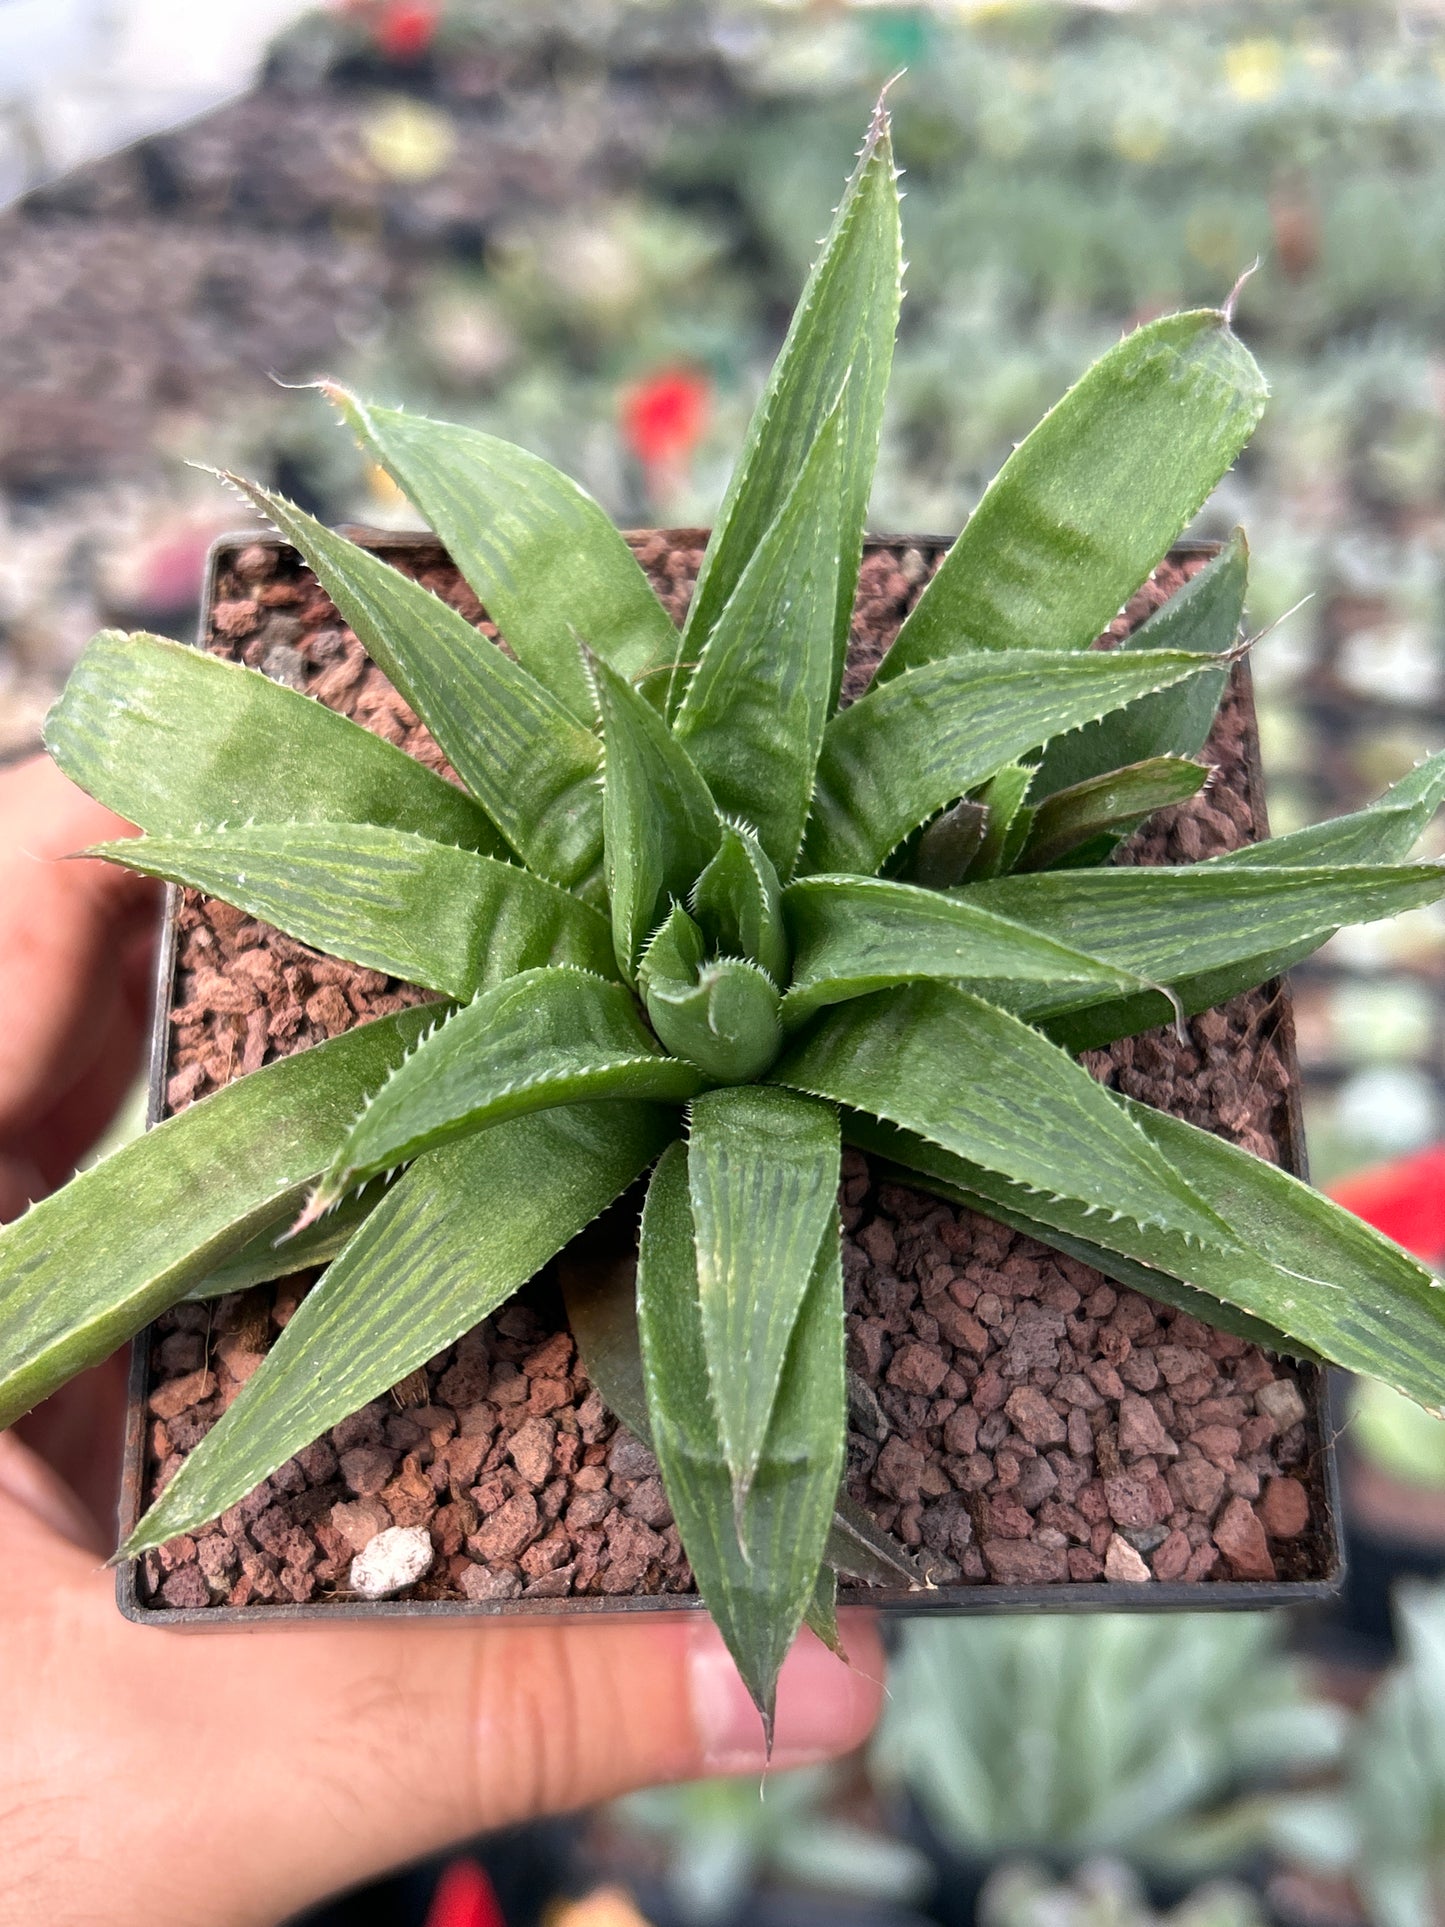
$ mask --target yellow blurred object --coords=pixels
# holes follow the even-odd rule
[[[449,115],[421,101],[398,96],[381,104],[362,126],[362,136],[369,158],[380,173],[396,180],[414,182],[432,178],[448,164],[455,146],[455,132]]]
[[[1161,124],[1126,110],[1116,118],[1112,131],[1112,141],[1116,152],[1126,160],[1139,165],[1150,165],[1164,152],[1167,142],[1166,131]]]
[[[407,497],[387,471],[378,464],[369,462],[366,471],[366,483],[369,494],[379,506],[389,511],[394,511],[407,503]]]
[[[623,1887],[609,1886],[597,1890],[580,1900],[558,1902],[547,1910],[545,1927],[651,1927],[638,1909],[631,1895]]]
[[[1241,252],[1240,235],[1228,216],[1205,208],[1191,215],[1185,226],[1185,238],[1191,256],[1205,267],[1220,274],[1233,276],[1239,272]]]
[[[1270,38],[1255,38],[1234,43],[1225,52],[1225,79],[1231,93],[1240,101],[1254,103],[1271,99],[1281,90],[1284,77],[1284,53],[1279,41]]]

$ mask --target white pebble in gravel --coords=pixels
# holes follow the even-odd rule
[[[349,1575],[350,1589],[367,1599],[383,1599],[413,1584],[427,1572],[433,1563],[433,1549],[429,1533],[424,1527],[390,1527],[377,1534],[353,1560]]]
[[[1295,1383],[1287,1378],[1267,1383],[1256,1393],[1255,1402],[1258,1411],[1271,1419],[1277,1434],[1282,1433],[1301,1421],[1307,1415],[1304,1401]]]
[[[1116,1533],[1109,1540],[1105,1556],[1105,1577],[1109,1582],[1142,1583],[1152,1580],[1153,1575],[1138,1551]]]

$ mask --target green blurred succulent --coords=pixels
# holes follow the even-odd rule
[[[1395,1591],[1394,1608],[1402,1659],[1385,1677],[1351,1735],[1342,1787],[1280,1803],[1272,1817],[1273,1844],[1290,1858],[1327,1875],[1349,1874],[1360,1892],[1373,1927],[1436,1927],[1445,1913],[1445,1587],[1407,1584]]]
[[[839,695],[900,296],[899,202],[887,120],[880,107],[749,431],[680,632],[597,503],[540,458],[490,437],[328,392],[364,446],[432,525],[511,648],[504,653],[420,585],[260,486],[236,484],[296,549],[450,760],[459,788],[293,690],[157,638],[103,634],[83,656],[46,737],[63,769],[148,834],[100,853],[219,897],[321,949],[438,992],[444,1004],[401,1013],[256,1072],[162,1125],[0,1234],[0,1422],[19,1413],[222,1268],[256,1277],[335,1260],[219,1424],[191,1454],[124,1548],[132,1555],[213,1519],[309,1441],[488,1316],[649,1169],[635,1290],[641,1395],[583,1340],[584,1359],[611,1405],[651,1437],[693,1574],[767,1720],[781,1661],[806,1614],[831,1638],[833,1573],[858,1573],[860,1526],[839,1499],[846,1429],[837,1180],[844,1137],[922,1183],[1252,1340],[1377,1374],[1433,1407],[1445,1388],[1445,1307],[1428,1271],[1272,1165],[1098,1085],[1073,1053],[1213,1005],[1274,975],[1344,923],[1382,917],[1445,895],[1445,865],[1403,862],[1445,792],[1443,753],[1359,814],[1188,868],[1109,867],[1121,837],[1207,780],[1200,751],[1237,650],[1248,556],[1238,535],[1121,649],[1089,650],[1234,461],[1263,410],[1265,384],[1222,311],[1160,318],[1111,348],[1012,455],[906,621],[867,694],[843,707]]]
[[[1127,1865],[1103,1859],[1083,1866],[1068,1882],[1059,1883],[1044,1868],[1026,1863],[1005,1865],[991,1874],[981,1893],[978,1910],[979,1927],[1167,1927],[1247,1927],[1266,1927],[1268,1917],[1258,1898],[1247,1886],[1222,1879],[1200,1887],[1167,1912],[1157,1912],[1149,1903],[1138,1877]]]
[[[1406,1483],[1438,1491],[1445,1490],[1445,1422],[1380,1382],[1363,1379],[1351,1388],[1350,1439],[1355,1448],[1391,1476]]]
[[[834,1772],[817,1768],[773,1776],[761,1794],[755,1780],[722,1779],[637,1794],[605,1810],[604,1821],[659,1845],[665,1857],[667,1886],[681,1916],[699,1927],[732,1917],[760,1883],[775,1881],[861,1898],[907,1902],[926,1890],[931,1871],[925,1856],[902,1841],[840,1817],[831,1809],[839,1780]]]
[[[1065,1868],[1097,1854],[1118,1855],[1138,1864],[1195,1874],[1231,1864],[1258,1847],[1267,1835],[1267,1808],[1255,1789],[1286,1774],[1306,1772],[1335,1758],[1343,1735],[1343,1715],[1308,1696],[1299,1667],[1281,1655],[1275,1623],[1264,1615],[1153,1617],[1113,1614],[1078,1618],[1002,1618],[910,1624],[891,1674],[891,1698],[873,1756],[883,1780],[910,1790],[946,1844],[971,1860],[1025,1852]]]

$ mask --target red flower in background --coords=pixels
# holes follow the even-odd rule
[[[471,1858],[450,1862],[439,1881],[428,1913],[426,1927],[507,1927],[491,1884],[482,1868]]]
[[[1438,1145],[1416,1154],[1348,1177],[1327,1188],[1335,1201],[1425,1261],[1433,1264],[1445,1259],[1445,1145]]]
[[[624,394],[621,411],[622,430],[629,449],[645,468],[657,475],[681,468],[701,438],[706,424],[711,389],[706,377],[697,371],[679,367],[663,370],[638,383]]]
[[[417,59],[426,52],[436,32],[440,10],[438,6],[425,4],[425,0],[394,0],[384,7],[374,33],[379,50],[390,59],[399,62]]]
[[[360,17],[369,31],[379,51],[389,60],[401,63],[417,60],[427,51],[435,35],[441,12],[441,0],[341,0],[340,11]]]

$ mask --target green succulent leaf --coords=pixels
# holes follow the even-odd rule
[[[722,812],[747,822],[779,875],[791,875],[801,845],[825,725],[833,705],[835,638],[839,565],[840,438],[846,394],[828,415],[773,524],[765,531],[712,628],[673,725]]]
[[[1161,651],[1046,655],[991,651],[932,662],[873,690],[831,720],[825,734],[801,871],[873,874],[911,830],[1049,738],[1161,688],[1186,680],[1213,666],[1212,658]]]
[[[1175,868],[1147,866],[1051,872],[970,887],[961,899],[1169,987],[1186,1015],[1207,1009],[1265,980],[1347,923],[1372,921],[1445,896],[1445,865],[1418,864],[1292,869],[1235,869],[1205,864]],[[1046,1023],[1054,1038],[1077,1051],[1169,1021],[1175,1007],[1159,992],[1102,1001],[1069,991],[1008,991],[1008,1006],[1034,1023]]]
[[[389,1191],[389,1180],[379,1178],[341,1201],[325,1218],[292,1237],[288,1236],[295,1209],[282,1213],[184,1295],[191,1301],[205,1301],[330,1263],[339,1254]]]
[[[1094,723],[1053,740],[1044,751],[1032,788],[1036,798],[1158,755],[1193,757],[1204,749],[1229,672],[1223,666],[1176,687],[1151,695]],[[1161,649],[1220,655],[1232,649],[1241,633],[1248,576],[1248,550],[1242,530],[1236,530],[1217,554],[1119,646],[1126,651]]]
[[[593,702],[574,636],[585,635],[591,648],[623,675],[634,679],[676,659],[679,635],[620,532],[586,490],[536,455],[477,430],[370,404],[332,383],[323,388],[369,454],[390,474],[440,539],[522,665],[579,721],[590,727]]]
[[[1292,1342],[1341,1367],[1383,1380],[1430,1409],[1439,1409],[1445,1374],[1445,1288],[1425,1267],[1389,1240],[1284,1171],[1197,1127],[1112,1093],[1108,1100],[1143,1132],[1201,1201],[1233,1225],[1238,1243],[1233,1251],[1189,1243],[1162,1228],[1087,1216],[1069,1199],[1039,1197],[967,1160],[952,1167],[958,1184],[994,1216],[1015,1210],[1047,1228],[1038,1235],[1058,1244],[1062,1234],[1106,1247],[1167,1278],[1178,1279],[1288,1335]],[[943,1161],[929,1157],[940,1176]],[[1144,1287],[1164,1297],[1164,1286]]]
[[[911,1590],[925,1590],[931,1583],[919,1564],[896,1539],[883,1531],[866,1511],[848,1495],[846,1487],[839,1492],[826,1551],[827,1560],[840,1577],[875,1586],[895,1587],[901,1582]]]
[[[332,1159],[365,1097],[386,1079],[430,1018],[425,1010],[408,1010],[262,1068],[196,1104],[125,1146],[0,1231],[0,1425],[8,1424],[76,1373],[102,1360],[276,1218],[299,1203],[307,1186]]]
[[[625,1189],[655,1159],[673,1127],[667,1115],[637,1103],[563,1108],[506,1123],[485,1135],[429,1154],[400,1180],[293,1315],[265,1360],[216,1427],[193,1451],[122,1550],[130,1557],[217,1517],[321,1432],[385,1390],[495,1310]]]
[[[992,994],[1047,994],[1044,987],[1083,986],[1097,996],[1152,989],[1155,981],[976,905],[970,890],[951,897],[910,884],[877,879],[824,876],[803,879],[787,888],[784,904],[795,950],[794,978],[782,1005],[785,1028],[792,1030],[823,1006],[843,1002],[889,986],[927,978],[971,983]]]
[[[506,855],[506,846],[478,805],[461,790],[392,745],[312,699],[249,669],[161,637],[104,631],[83,652],[45,726],[45,746],[66,775],[117,813],[154,836],[185,835],[244,822],[255,816],[259,798],[271,819],[310,823],[363,821],[494,855]]]
[[[831,1225],[818,1253],[786,1362],[760,1464],[743,1510],[741,1539],[734,1520],[732,1482],[712,1405],[684,1146],[675,1143],[664,1153],[652,1178],[642,1221],[637,1286],[639,1324],[652,1439],[675,1518],[698,1587],[761,1714],[770,1744],[778,1671],[813,1599],[841,1482],[845,1435],[842,1280],[837,1230]]]
[[[846,400],[841,436],[841,476],[832,515],[838,566],[833,634],[833,690],[841,677],[901,297],[901,241],[897,187],[888,118],[880,105],[755,413],[705,554],[684,632],[683,657],[696,661],[760,543],[778,516],[840,393]]]
[[[302,1227],[353,1186],[441,1144],[529,1112],[591,1100],[623,1098],[680,1102],[698,1093],[703,1080],[690,1065],[664,1055],[641,1022],[632,997],[623,987],[569,966],[526,971],[482,993],[423,1040],[376,1093],[356,1121],[311,1202]]]
[[[1209,870],[1402,863],[1445,801],[1445,750],[1428,757],[1366,808],[1221,854],[1201,866]]]
[[[668,978],[655,969],[649,975],[645,993],[646,1011],[654,1030],[668,1050],[694,1064],[710,1083],[746,1084],[761,1075],[775,1059],[782,1042],[779,993],[769,977],[748,959],[722,958],[702,965],[692,980]]]
[[[1319,1356],[1293,1336],[1212,1295],[1098,1242],[1097,1229],[1087,1237],[1029,1215],[1030,1200],[1022,1188],[992,1179],[987,1196],[972,1185],[979,1169],[922,1138],[856,1112],[845,1119],[844,1139],[870,1155],[874,1177],[891,1178],[964,1206],[1095,1268],[1106,1277],[1278,1355],[1314,1360]]]
[[[1195,762],[1173,757],[1155,757],[1055,791],[1033,809],[1015,868],[1022,872],[1046,870],[1065,861],[1102,836],[1111,845],[1157,811],[1190,798],[1207,784],[1211,770]]]
[[[1140,1225],[1168,1226],[1186,1240],[1205,1240],[1226,1251],[1235,1245],[1229,1222],[1200,1200],[1164,1157],[1079,1064],[1022,1022],[976,996],[943,984],[922,984],[853,1001],[824,1013],[775,1066],[770,1079],[899,1125],[1008,1178],[1040,1200],[1039,1218],[1048,1220],[1043,1204],[1056,1196],[1083,1207],[1098,1228],[1118,1216]]]
[[[966,798],[933,818],[920,832],[909,866],[909,880],[930,890],[948,889],[964,883],[984,847],[991,819],[988,805],[981,800]]]
[[[977,793],[986,814],[980,847],[967,873],[967,880],[992,877],[1009,871],[1028,834],[1032,813],[1026,804],[1032,788],[1033,769],[1027,765],[1009,764],[995,774]]]
[[[1445,751],[1428,758],[1374,802],[1361,810],[1281,836],[1242,846],[1196,865],[1202,871],[1274,870],[1293,867],[1390,865],[1404,861],[1445,798]],[[1178,986],[1183,1006],[1191,1012],[1212,1007],[1246,989],[1280,975],[1314,952],[1339,926],[1335,925],[1253,957],[1234,957],[1227,966]],[[1051,1031],[1074,1048],[1084,1049],[1149,1027],[1159,1019],[1157,1001],[1103,1009],[1050,1024]]]
[[[270,492],[238,478],[227,477],[303,556],[360,641],[424,722],[465,784],[523,864],[566,888],[587,885],[601,855],[601,799],[596,780],[602,753],[594,736],[551,692],[422,585]]]
[[[786,983],[790,962],[777,873],[750,830],[724,821],[718,851],[698,879],[691,896],[691,909],[714,954],[742,956],[758,964],[779,987]]]
[[[1007,460],[899,633],[878,674],[883,682],[939,658],[981,650],[1085,650],[1153,569],[1228,470],[1260,419],[1268,391],[1260,372],[1220,311],[1201,310],[1168,316],[1136,330],[1094,364]]]
[[[813,1597],[804,1612],[804,1623],[835,1656],[848,1663],[848,1654],[842,1640],[837,1617],[838,1597],[838,1575],[831,1565],[825,1563],[820,1569]]]
[[[652,1445],[637,1318],[635,1257],[629,1256],[610,1261],[559,1262],[559,1272],[569,1324],[587,1375],[611,1411],[643,1442]],[[827,1564],[841,1575],[867,1584],[918,1589],[928,1583],[917,1564],[898,1541],[882,1531],[861,1507],[840,1488],[825,1553]]]
[[[667,917],[654,933],[641,958],[637,972],[638,990],[645,1000],[654,981],[678,989],[694,985],[707,953],[702,931],[680,904],[674,903]]]
[[[773,1087],[755,1086],[705,1092],[691,1106],[687,1159],[688,1183],[695,1234],[698,1297],[711,1398],[737,1509],[743,1506],[759,1468],[787,1355],[823,1238],[836,1224],[840,1150],[837,1114],[832,1106]]]
[[[527,969],[564,963],[613,977],[610,932],[605,918],[569,893],[511,864],[404,832],[359,824],[307,825],[269,823],[196,836],[152,837],[99,846],[90,854],[206,891],[332,955],[462,999]]]
[[[605,747],[603,794],[605,864],[617,964],[632,982],[641,949],[673,901],[682,902],[720,845],[721,827],[708,786],[659,713],[625,680],[598,659],[592,666]]]

